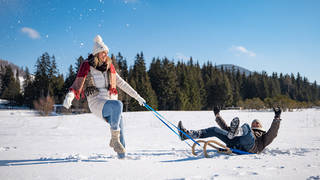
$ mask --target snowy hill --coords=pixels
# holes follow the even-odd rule
[[[124,119],[127,150],[127,158],[119,161],[112,149],[108,146],[110,138],[109,126],[103,121],[90,114],[43,117],[37,117],[33,111],[18,110],[12,111],[0,111],[0,180],[11,179],[290,179],[320,179],[320,173],[320,111],[313,109],[294,112],[283,112],[282,121],[278,136],[274,141],[261,155],[225,155],[212,153],[213,158],[196,157],[191,154],[191,149],[149,112],[136,112],[124,113]],[[198,129],[216,125],[212,112],[204,111],[193,112],[172,111],[160,113],[175,124],[181,119],[187,128]],[[241,121],[249,123],[254,118],[260,119],[267,130],[270,126],[274,112],[255,112],[230,110],[221,112],[222,116],[229,122],[234,116],[238,116]]]
[[[14,73],[15,76],[16,74],[17,70],[18,71],[20,76],[23,77],[25,76],[25,71],[21,68],[17,66],[17,65],[5,60],[1,60],[0,58],[0,67],[4,68],[4,67],[9,65],[9,67],[10,65]]]
[[[0,58],[0,67],[4,68],[5,67],[9,65],[12,68],[15,79],[16,77],[17,71],[19,74],[19,78],[20,86],[21,88],[24,82],[26,73],[25,72],[22,68],[20,68],[16,65],[8,61],[5,60],[1,60]]]

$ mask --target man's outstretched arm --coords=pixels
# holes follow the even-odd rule
[[[281,109],[279,107],[277,108],[273,108],[274,112],[275,112],[275,116],[270,128],[269,129],[267,133],[263,136],[264,146],[266,146],[270,144],[277,136],[280,125],[281,120],[280,117],[281,113]]]

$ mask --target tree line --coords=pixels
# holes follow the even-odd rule
[[[213,106],[217,105],[221,107],[240,107],[250,109],[261,109],[279,105],[286,109],[309,107],[315,105],[320,105],[320,88],[316,82],[310,83],[306,77],[302,77],[299,73],[295,74],[279,74],[275,72],[269,75],[265,72],[253,72],[249,76],[235,67],[229,69],[219,68],[209,61],[202,65],[190,58],[187,62],[170,60],[166,57],[162,58],[153,58],[148,69],[142,52],[136,55],[133,66],[128,67],[127,62],[120,52],[116,55],[111,55],[114,64],[119,75],[131,85],[147,102],[152,107],[158,110],[211,110]],[[18,80],[19,73],[14,74],[10,66],[0,67],[0,98],[9,100],[12,104],[23,105],[34,108],[41,98],[51,97],[52,104],[62,104],[65,95],[75,79],[81,63],[86,59],[81,56],[77,59],[74,65],[70,65],[68,71],[66,78],[59,72],[55,58],[47,53],[43,53],[37,60],[35,66],[35,71],[32,75],[27,67],[25,70],[25,79],[22,85]],[[118,89],[119,93],[119,99],[124,103],[124,111],[136,111],[145,110],[145,108],[140,106],[136,101]],[[85,99],[73,102],[73,108],[81,108],[89,112],[88,106]]]

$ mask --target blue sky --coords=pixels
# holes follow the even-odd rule
[[[29,67],[30,71],[34,73],[34,66],[38,57],[47,52],[51,55],[55,55],[60,72],[66,74],[68,68],[81,55],[85,57],[92,51],[94,35],[100,34],[112,53],[116,54],[120,51],[131,66],[137,53],[143,51],[148,68],[153,57],[166,57],[177,60],[182,59],[187,60],[191,56],[202,64],[209,61],[215,64],[235,64],[253,71],[267,71],[269,75],[273,72],[294,73],[299,72],[312,82],[316,80],[320,85],[320,0],[251,0],[148,0],[70,0],[66,1],[60,0],[51,1],[35,0],[0,0],[0,59],[7,60],[23,67]]]

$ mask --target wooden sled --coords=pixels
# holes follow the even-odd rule
[[[241,155],[246,154],[254,154],[252,153],[251,153],[243,151],[236,149],[230,148],[223,144],[215,140],[209,140],[207,141],[203,140],[202,140],[195,141],[199,143],[199,144],[202,143],[204,144],[203,149],[204,156],[207,158],[210,158],[207,151],[208,146],[213,148],[217,150],[218,153],[226,154],[230,154],[229,155],[234,153],[235,154]],[[192,154],[196,156],[198,155],[195,150],[195,149],[198,144],[194,143],[192,147]]]

